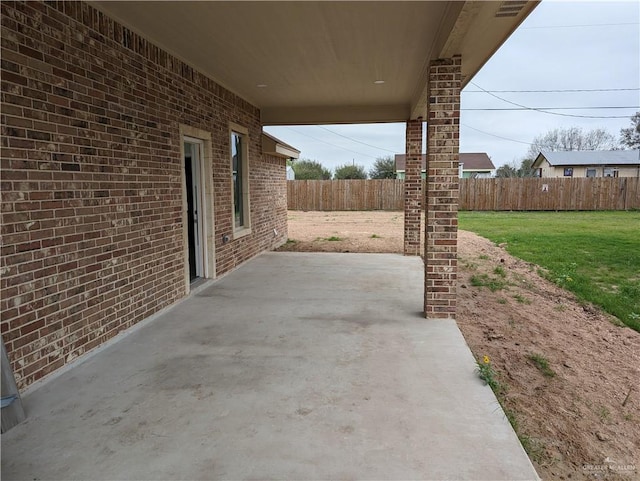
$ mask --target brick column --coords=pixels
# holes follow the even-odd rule
[[[457,56],[449,59],[439,59],[431,62],[429,74],[429,93],[427,135],[427,164],[425,244],[425,281],[424,310],[426,318],[455,318],[456,310],[457,252],[458,205],[459,191],[459,135],[461,72],[461,57]]]
[[[421,158],[422,152],[422,118],[406,121],[406,158],[404,188],[404,255],[413,256],[420,255],[421,206],[422,202]]]

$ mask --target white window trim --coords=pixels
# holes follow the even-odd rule
[[[229,130],[228,134],[229,144],[229,160],[230,172],[231,194],[231,210],[233,234],[233,238],[237,239],[251,234],[251,220],[250,197],[250,184],[249,179],[250,175],[249,168],[249,132],[247,128],[229,121]],[[242,143],[243,149],[243,192],[244,225],[236,228],[235,219],[235,197],[233,177],[233,165],[231,139],[233,132],[243,136],[244,142]]]

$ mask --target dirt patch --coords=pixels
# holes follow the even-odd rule
[[[510,256],[504,248],[469,232],[459,231],[458,324],[474,354],[479,358],[488,355],[500,383],[505,387],[504,408],[516,419],[519,433],[540,476],[544,479],[596,479],[627,480],[640,479],[640,333],[616,324],[615,319],[592,306],[578,302],[573,295],[541,277],[536,266]],[[289,212],[289,238],[295,240],[284,246],[281,250],[339,252],[402,252],[403,216],[398,212]],[[543,374],[545,361],[548,368]]]
[[[285,251],[310,252],[358,252],[381,253],[394,253],[403,251],[403,240],[404,218],[402,212],[386,212],[378,211],[356,212],[311,212],[289,211],[288,236],[290,241],[278,250]]]

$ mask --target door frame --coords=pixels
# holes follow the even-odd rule
[[[196,276],[198,278],[206,278],[206,269],[205,269],[207,253],[206,252],[204,234],[206,222],[203,193],[204,189],[203,185],[202,162],[204,142],[200,139],[183,136],[183,148],[185,148],[185,154],[183,157],[185,171],[187,159],[185,146],[190,144],[192,153],[191,160],[192,201],[194,213],[194,225],[189,225],[189,219],[187,223],[187,230],[194,229],[193,235],[195,242],[194,248]],[[185,181],[186,191],[187,195],[190,193]],[[189,263],[190,261],[191,252],[189,249]],[[189,199],[186,199],[188,205]]]
[[[198,171],[197,177],[198,195],[200,201],[199,224],[200,239],[202,246],[202,253],[201,278],[210,279],[216,277],[215,247],[215,225],[213,191],[212,156],[212,146],[211,133],[196,128],[180,125],[180,160],[182,204],[183,243],[185,288],[187,295],[191,290],[191,284],[189,270],[189,253],[188,230],[193,227],[188,225],[187,212],[187,193],[185,167],[185,151],[184,146],[185,142],[200,145],[200,153],[196,168],[192,171]]]

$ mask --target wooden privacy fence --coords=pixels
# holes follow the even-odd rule
[[[497,210],[532,211],[543,210],[549,211],[558,210],[624,210],[640,208],[640,179],[636,178],[510,178],[506,179],[464,179],[460,184],[460,208],[464,210]]]
[[[386,179],[384,180],[299,180],[287,181],[288,191],[288,209],[293,210],[327,211],[370,210],[403,210],[404,183],[402,180]]]
[[[509,178],[505,179],[460,179],[460,190],[459,209],[495,211],[506,210],[522,211],[551,210],[619,210],[640,209],[640,178]],[[382,180],[300,180],[288,181],[288,209],[293,210],[327,211],[342,210],[403,210],[404,180],[386,179]]]

